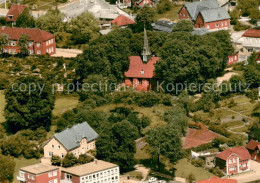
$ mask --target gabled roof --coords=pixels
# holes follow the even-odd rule
[[[253,29],[249,29],[241,36],[244,37],[249,37],[260,38],[260,29],[255,29],[251,28]]]
[[[21,5],[12,4],[6,16],[6,21],[16,21],[19,16],[23,11],[26,7],[27,6]],[[8,17],[8,16],[13,16],[10,20]]]
[[[132,24],[135,24],[135,21],[123,15],[119,15],[118,17],[111,21],[112,24],[116,24],[118,26],[124,26]]]
[[[154,74],[154,66],[156,62],[161,58],[157,57],[151,57],[151,59],[146,63],[143,62],[140,56],[130,56],[129,58],[130,62],[129,69],[126,73],[125,71],[125,77],[132,78],[153,78]]]
[[[251,159],[251,157],[248,151],[245,147],[239,146],[241,147],[230,148],[232,149],[227,149],[218,154],[216,157],[226,161],[230,155],[235,154],[239,156],[240,160],[243,160],[241,161]]]
[[[204,20],[204,22],[210,22],[222,20],[230,19],[230,17],[226,9],[224,8],[216,8],[214,9],[205,9],[200,11],[200,13],[202,16]]]
[[[237,183],[237,180],[233,179],[222,179],[215,176],[216,177],[212,177],[211,179],[202,180],[198,181],[195,182],[198,183]]]
[[[22,34],[26,34],[28,35],[30,40],[39,43],[44,42],[50,39],[55,37],[54,35],[43,30],[41,30],[37,28],[25,28],[7,27],[0,27],[0,34],[5,34],[9,35],[10,38],[8,39],[15,40],[19,40]]]
[[[219,8],[219,5],[217,0],[209,0],[205,1],[201,1],[189,3],[188,3],[183,6],[187,8],[186,9],[189,13],[192,19],[192,20],[196,20],[197,17],[200,11],[204,9],[210,9]]]
[[[79,147],[80,143],[83,138],[86,138],[88,142],[92,141],[98,138],[99,135],[91,128],[87,122],[86,122],[79,124],[72,127],[54,135],[54,136],[68,151],[73,149],[77,147]]]
[[[260,142],[254,141],[256,140],[251,139],[249,143],[247,144],[246,148],[251,150],[255,150],[258,145],[259,147],[260,143]]]

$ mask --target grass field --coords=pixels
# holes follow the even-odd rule
[[[2,90],[0,90],[0,123],[5,121],[4,114],[5,100],[4,91]]]
[[[176,6],[176,5],[172,7],[170,11],[165,12],[164,14],[156,14],[156,18],[157,20],[162,19],[170,19],[172,21],[178,20],[178,15],[177,17],[179,10],[180,10],[182,6]]]
[[[187,178],[191,173],[194,174],[195,177],[198,182],[198,180],[207,179],[213,177],[214,175],[207,171],[202,168],[199,168],[194,166],[185,159],[182,159],[177,162],[177,164],[173,167],[176,168],[175,176],[178,177]]]
[[[20,168],[31,165],[38,163],[40,163],[40,160],[38,159],[31,159],[27,160],[27,159],[22,158],[20,159],[15,159],[15,164],[16,162],[14,177],[13,183],[19,183],[19,181],[17,181],[16,177],[18,176],[19,170]]]
[[[78,105],[79,102],[78,97],[64,96],[60,97],[57,97],[55,102],[55,106],[53,111],[53,115],[55,116],[59,116],[65,112],[74,108]]]

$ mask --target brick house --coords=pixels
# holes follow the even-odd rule
[[[241,146],[242,147],[237,147],[229,149],[227,149],[223,151],[216,156],[216,166],[220,168],[226,175],[238,174],[239,173],[250,171],[250,161],[251,157],[247,149],[246,148]]]
[[[21,5],[12,4],[5,18],[6,20],[6,22],[11,22],[15,24],[16,21],[18,17],[19,17],[26,7],[27,6]]]
[[[239,62],[239,52],[237,52],[232,55],[228,56],[228,65],[233,64]]]
[[[53,166],[45,164],[39,163],[40,164],[35,164],[30,166],[24,167],[19,169],[19,175],[17,176],[17,180],[21,183],[60,183],[60,172],[58,167]]]
[[[196,183],[238,183],[238,181],[234,179],[231,179],[219,178],[216,176],[213,177],[209,179],[204,180],[196,181]]]
[[[248,143],[246,147],[248,150],[251,156],[251,159],[260,163],[260,152],[259,154],[260,150],[260,142],[256,141],[252,139],[251,139],[249,143]]]
[[[77,157],[82,154],[84,154],[90,150],[94,150],[96,148],[95,143],[96,139],[98,138],[98,134],[91,128],[87,122],[86,122],[79,124],[65,130],[59,133],[57,133],[52,137],[45,143],[43,148],[44,150],[44,157],[48,159],[55,155],[60,156],[58,157],[64,158],[66,154],[71,153],[75,155]]]
[[[111,163],[100,160],[96,160],[93,162],[89,163],[69,168],[62,168],[61,173],[61,183],[119,183],[120,179],[119,166]]]
[[[154,66],[156,63],[160,58],[158,57],[151,56],[151,53],[149,48],[147,34],[145,29],[144,31],[144,48],[142,53],[143,59],[139,56],[131,56],[129,57],[130,63],[129,68],[127,72],[125,72],[125,80],[123,84],[124,85],[130,87],[134,87],[135,90],[140,91],[148,91],[152,89],[154,84]]]
[[[119,15],[118,17],[111,21],[111,23],[116,25],[120,27],[127,27],[129,25],[135,24],[135,21],[123,15]]]
[[[207,30],[212,31],[224,30],[229,29],[230,23],[230,17],[226,9],[221,7],[220,6],[217,0],[209,0],[205,1],[201,1],[184,4],[178,14],[178,18],[181,20],[190,20],[194,22],[194,28],[198,29],[202,28],[206,28]]]
[[[29,45],[28,49],[30,54],[44,55],[47,54],[51,55],[55,54],[56,50],[55,36],[52,34],[42,30],[35,28],[26,28],[6,27],[2,27],[4,26],[0,27],[0,34],[4,34],[8,35],[10,42],[9,44],[4,47],[4,52],[7,53],[12,54],[16,54],[20,52],[20,48],[18,45],[18,41],[20,37],[24,34],[28,35],[29,37]]]

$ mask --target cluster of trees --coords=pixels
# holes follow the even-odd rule
[[[4,156],[0,154],[0,166],[1,164],[0,171],[0,182],[5,183],[11,182],[13,181],[13,177],[15,166],[15,164],[14,159],[8,156]]]
[[[51,161],[52,165],[57,166],[61,166],[67,168],[67,167],[71,167],[77,165],[88,163],[93,161],[94,159],[92,157],[88,156],[85,154],[80,154],[78,158],[73,155],[75,154],[69,153],[71,154],[67,154],[62,160],[59,156],[53,155]]]

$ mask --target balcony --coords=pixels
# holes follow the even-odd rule
[[[25,177],[23,177],[17,176],[17,180],[20,181],[24,181],[25,182],[26,181]]]

